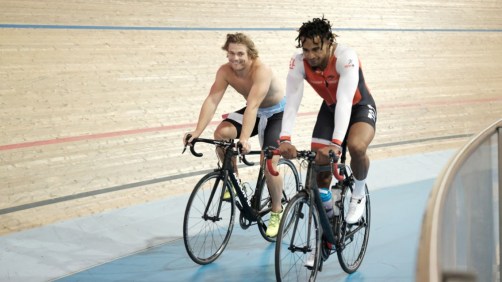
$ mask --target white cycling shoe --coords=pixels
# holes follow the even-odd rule
[[[315,259],[315,249],[313,249],[310,253],[304,265],[306,265],[304,266],[308,268],[312,268],[314,267]]]
[[[363,214],[365,209],[366,199],[365,195],[363,197],[359,199],[359,198],[352,197],[350,202],[349,209],[345,219],[347,223],[352,224],[357,223]]]

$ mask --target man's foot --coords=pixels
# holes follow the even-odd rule
[[[315,251],[317,250],[313,249],[310,253],[304,265],[308,268],[310,268],[310,269],[314,267],[315,259]]]
[[[276,237],[278,232],[280,223],[283,213],[284,209],[283,209],[279,212],[274,212],[272,211],[270,216],[269,223],[268,228],[267,226],[266,236],[270,237],[271,238]]]
[[[364,195],[362,198],[358,198],[352,197],[350,203],[348,212],[345,219],[347,223],[352,224],[353,224],[359,221],[359,220],[363,214],[365,209],[366,198]]]
[[[227,188],[224,193],[223,200],[227,201],[231,199],[231,194],[229,190]],[[231,188],[234,193],[235,196],[236,194],[235,190],[232,185],[232,188]]]
[[[227,201],[230,200],[231,196],[230,191],[227,189],[226,189],[223,196],[223,200]],[[232,189],[232,190],[234,193],[234,197],[238,196],[236,194],[235,187],[234,189],[233,185],[230,185]],[[238,178],[239,185],[242,189],[243,186],[242,181],[239,179]]]

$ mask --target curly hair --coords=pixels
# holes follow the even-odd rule
[[[301,48],[304,41],[309,38],[313,40],[318,36],[322,39],[330,42],[330,44],[336,43],[336,37],[339,36],[332,32],[331,27],[330,21],[324,18],[324,16],[321,18],[315,18],[311,21],[305,22],[302,25],[298,30],[299,33],[297,38],[295,39],[298,43],[297,48]],[[321,48],[323,43],[321,42]]]
[[[240,44],[242,44],[246,46],[248,50],[248,55],[251,59],[255,59],[258,58],[258,51],[255,46],[254,42],[246,35],[242,33],[236,33],[232,34],[227,34],[227,38],[225,43],[222,47],[222,50],[228,51],[228,48],[231,43]]]

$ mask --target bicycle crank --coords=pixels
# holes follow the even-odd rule
[[[247,229],[251,226],[252,222],[244,217],[244,215],[241,211],[239,218],[239,223],[242,229],[246,230]]]

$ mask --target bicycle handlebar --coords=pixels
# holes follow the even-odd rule
[[[329,155],[329,156],[332,167],[332,173],[338,181],[342,181],[344,178],[344,176],[339,174],[338,165],[338,157],[331,149]],[[280,155],[279,150],[271,150],[267,149],[265,154],[267,159],[267,167],[271,175],[278,177],[279,173],[273,169],[271,160],[274,155]],[[308,161],[313,161],[316,156],[316,152],[308,150],[297,151],[297,159],[304,159]]]
[[[274,176],[278,176],[279,174],[279,172],[275,171],[272,165],[272,157],[275,155],[280,155],[280,153],[278,149],[275,149],[273,150],[269,148],[268,147],[265,151],[266,163],[267,168],[270,174]]]
[[[239,155],[241,161],[245,164],[249,166],[253,166],[255,164],[246,159],[245,155],[241,154],[240,148],[242,147],[239,142],[237,147],[233,139],[229,140],[220,140],[201,138],[194,138],[189,144],[188,141],[192,135],[188,134],[185,141],[186,141],[185,146],[182,152],[182,155],[185,151],[187,146],[190,146],[190,151],[194,156],[198,157],[202,157],[204,155],[195,150],[195,143],[201,142],[211,144],[228,148],[235,148],[234,155]],[[249,154],[260,154],[262,151],[250,151]]]

